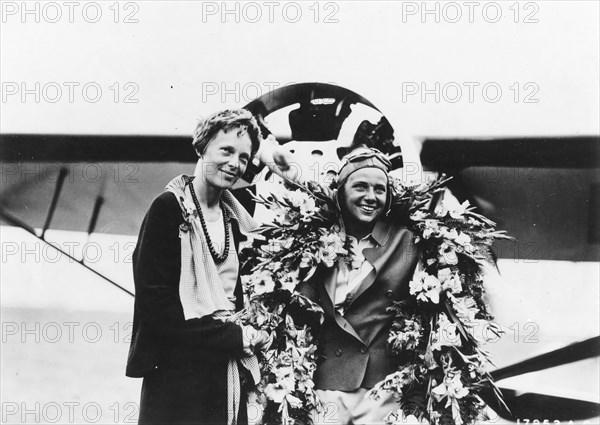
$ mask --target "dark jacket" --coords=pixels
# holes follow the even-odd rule
[[[395,301],[401,300],[409,296],[409,284],[418,261],[418,251],[414,241],[414,234],[405,227],[386,219],[377,222],[372,234],[379,246],[363,249],[363,255],[373,265],[374,269],[353,292],[353,296],[342,317],[335,309],[327,290],[328,285],[336,286],[338,269],[321,267],[308,282],[301,284],[299,291],[323,307],[325,314],[325,320],[319,332],[319,350],[324,357],[318,362],[314,378],[316,389],[352,391],[358,388],[370,388],[396,370],[397,363],[394,357],[390,356],[387,347],[387,339],[394,315],[386,310]]]
[[[144,219],[133,256],[133,264],[135,287],[135,300],[132,337],[125,375],[132,377],[144,377],[140,410],[140,423],[226,423],[227,367],[228,358],[241,357],[243,349],[242,330],[237,324],[213,319],[208,317],[185,320],[182,306],[179,296],[179,284],[181,264],[180,226],[184,221],[180,206],[173,193],[165,192],[154,200]],[[243,303],[241,284],[239,278],[235,290],[237,309],[241,308]],[[235,247],[240,238],[239,230],[232,219]]]

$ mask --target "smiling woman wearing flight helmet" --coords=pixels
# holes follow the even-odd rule
[[[244,387],[258,380],[258,364],[253,352],[268,342],[268,336],[248,326],[240,326],[221,317],[243,307],[242,290],[239,277],[239,264],[236,248],[242,234],[253,231],[257,224],[228,190],[242,175],[260,143],[260,131],[251,112],[240,109],[220,111],[199,123],[194,134],[193,145],[199,158],[193,176],[179,176],[168,184],[165,191],[154,200],[143,222],[133,259],[136,292],[132,339],[126,374],[132,377],[143,377],[139,420],[140,424],[192,423],[196,424],[219,423],[235,424],[247,422]]]
[[[354,258],[351,264],[340,262],[333,268],[320,267],[310,280],[299,285],[298,290],[322,306],[326,318],[320,329],[318,344],[323,359],[318,363],[313,379],[320,399],[325,403],[328,423],[350,424],[369,423],[384,423],[383,418],[391,411],[395,410],[395,401],[390,393],[375,400],[368,396],[368,391],[396,369],[395,359],[387,351],[387,340],[394,318],[394,313],[387,311],[393,302],[405,297],[419,257],[413,234],[405,225],[387,216],[391,202],[391,190],[388,174],[392,165],[384,154],[375,149],[360,147],[345,156],[338,177],[337,199],[342,215],[345,231],[352,241]],[[320,423],[318,416],[314,423]]]

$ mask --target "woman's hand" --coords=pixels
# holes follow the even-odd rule
[[[266,139],[263,139],[259,150],[256,155],[258,159],[268,167],[270,171],[282,177],[296,182],[301,183],[300,172],[299,167],[293,167],[294,161],[294,155],[287,149],[279,144],[273,135],[269,135]]]
[[[287,172],[291,170],[291,165],[293,161],[293,154],[286,149],[278,145],[273,151],[273,161],[276,167],[283,172]]]
[[[244,356],[252,356],[258,351],[262,349],[268,349],[273,341],[273,335],[263,330],[258,330],[252,326],[242,326],[243,330]]]

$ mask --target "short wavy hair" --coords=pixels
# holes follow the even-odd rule
[[[243,109],[227,109],[211,115],[199,122],[194,132],[192,144],[198,156],[203,155],[209,142],[212,141],[221,130],[227,133],[232,130],[237,130],[237,135],[241,136],[245,131],[249,136],[252,144],[251,151],[252,156],[257,152],[260,144],[261,134],[256,120],[250,111]]]

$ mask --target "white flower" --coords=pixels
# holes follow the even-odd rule
[[[443,242],[440,246],[438,260],[441,265],[454,265],[458,264],[458,258],[456,252],[455,247],[449,243]]]
[[[282,403],[285,396],[286,396],[287,392],[285,389],[281,388],[276,384],[268,384],[265,389],[264,392],[267,398],[271,399],[272,400],[276,403],[278,404]]]
[[[469,245],[470,245],[471,242],[471,238],[466,234],[462,232],[458,233],[460,234],[453,240],[458,244],[462,246]]]
[[[293,238],[288,238],[286,239],[270,239],[267,244],[262,246],[261,249],[266,252],[273,254],[280,252],[283,249],[288,249],[292,246],[293,242]]]
[[[250,275],[241,275],[240,278],[241,281],[244,294],[248,294],[251,291],[252,287],[252,280]]]
[[[284,398],[287,398],[295,388],[295,384],[294,371],[292,366],[283,364],[285,365],[276,365],[273,369],[277,382],[267,385],[264,392],[268,398],[279,404],[283,402]]]
[[[275,283],[272,278],[271,272],[267,270],[262,270],[252,274],[250,280],[255,294],[260,295],[269,292],[273,292]]]
[[[458,330],[457,325],[449,321],[445,313],[440,313],[439,316],[436,330],[432,337],[431,350],[440,350],[444,346],[461,346],[462,344]]]
[[[436,236],[440,229],[436,220],[428,219],[426,220],[425,221],[425,228],[423,232],[423,238],[426,239],[430,238],[432,236]]]
[[[413,279],[409,284],[411,295],[416,295],[417,299],[425,302],[430,301],[436,304],[439,304],[439,297],[441,290],[441,285],[439,280],[434,276],[428,274],[427,272],[422,271],[417,273]]]
[[[453,294],[457,294],[462,291],[462,287],[460,277],[449,268],[443,268],[438,271],[438,278],[442,285],[442,290],[447,291]]]
[[[299,282],[299,270],[295,270],[287,274],[280,280],[282,287],[282,289],[292,292],[294,291],[296,287]]]
[[[273,213],[274,215],[273,220],[278,223],[287,224],[288,222],[288,218],[290,218],[288,215],[289,207],[285,206],[281,206],[278,204],[273,203],[269,207],[269,208]]]
[[[287,194],[287,199],[295,208],[299,208],[301,216],[305,220],[314,215],[318,210],[316,203],[314,198],[307,193],[301,190],[296,190]]]
[[[346,254],[347,252],[343,247],[344,243],[339,234],[335,233],[330,233],[319,238],[320,244],[319,249],[318,256],[323,263],[328,267],[332,267],[334,264],[338,256]]]
[[[471,243],[471,237],[464,233],[462,232],[454,239],[455,243],[463,247],[464,251],[471,253],[474,251],[474,247]]]
[[[417,210],[410,215],[411,220],[416,221],[423,221],[428,215],[427,213],[420,210]]]
[[[437,276],[440,281],[442,284],[447,280],[452,277],[453,273],[453,271],[449,268],[443,268],[439,270],[438,271]]]
[[[467,323],[467,324],[475,321],[475,316],[479,311],[475,302],[471,297],[466,296],[464,297],[453,298],[453,306],[455,311],[457,315],[461,320],[463,322]]]
[[[470,205],[468,200],[461,204],[453,195],[447,193],[443,198],[440,206],[436,209],[436,213],[442,217],[449,213],[452,218],[457,219],[461,219],[464,214],[469,206]]]
[[[307,268],[312,266],[314,261],[316,260],[316,257],[309,251],[303,251],[302,254],[301,260],[299,266],[299,268]]]
[[[269,240],[267,244],[261,246],[261,250],[273,254],[275,254],[281,251],[282,247],[280,241],[276,240]]]
[[[319,210],[317,209],[315,201],[311,196],[307,201],[300,206],[300,211],[303,218],[305,219],[309,217],[314,215]]]
[[[403,392],[402,391],[403,387],[412,383],[410,368],[406,368],[392,373],[388,375],[367,393],[368,397],[378,400],[383,392],[392,392],[395,398],[402,396]]]
[[[295,190],[288,193],[287,193],[286,197],[293,206],[298,208],[303,204],[307,202],[309,198],[309,196],[306,192],[299,190]]]
[[[457,400],[462,398],[469,394],[469,390],[464,387],[460,379],[461,376],[460,371],[448,371],[444,378],[444,381],[439,385],[432,389],[432,393],[434,397],[438,402],[447,397],[447,401],[445,407],[451,407],[454,421],[458,425],[460,425],[464,423],[460,414],[460,407]]]
[[[402,350],[414,350],[420,341],[421,335],[421,326],[414,320],[406,319],[402,331],[390,330],[389,336],[387,342],[392,348],[399,351]]]

